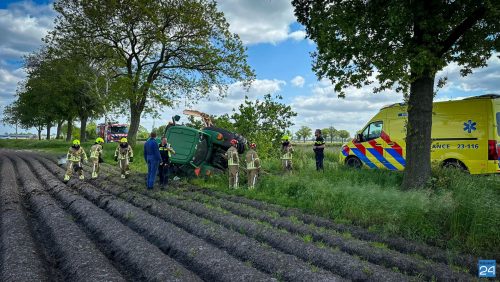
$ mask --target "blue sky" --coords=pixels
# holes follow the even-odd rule
[[[390,90],[374,95],[369,87],[358,89],[348,89],[346,99],[338,99],[332,86],[327,80],[319,81],[311,70],[310,52],[315,50],[315,44],[306,39],[303,27],[297,23],[289,0],[220,0],[219,7],[225,14],[232,32],[238,33],[248,49],[248,62],[255,71],[257,78],[247,94],[238,83],[230,85],[227,99],[201,101],[193,107],[211,114],[219,114],[228,113],[243,100],[245,95],[257,99],[267,93],[282,95],[286,103],[291,105],[298,114],[294,121],[296,125],[291,130],[295,130],[303,124],[315,128],[324,128],[332,125],[339,129],[347,129],[351,134],[358,130],[384,105],[402,101],[402,96]],[[40,47],[42,37],[51,29],[55,15],[49,1],[19,1],[1,0],[0,5],[0,100],[0,115],[4,107],[13,101],[17,84],[26,76],[20,64],[22,56]],[[489,61],[489,67],[475,70],[473,74],[465,78],[459,77],[459,66],[451,64],[437,75],[448,76],[448,84],[438,92],[437,101],[472,96],[487,93],[500,93],[500,59],[494,55]],[[184,109],[180,106],[174,109],[162,109],[163,113],[161,118],[154,121],[151,117],[143,116],[141,124],[149,129],[154,123],[158,125],[168,120],[170,116]],[[13,128],[0,124],[0,133],[13,132]],[[116,116],[119,121],[126,121],[127,117]]]

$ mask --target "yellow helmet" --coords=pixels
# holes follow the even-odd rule
[[[284,135],[281,139],[285,141],[287,141],[291,138],[287,135]]]
[[[121,138],[120,142],[123,143],[127,143],[128,142],[127,138]]]
[[[104,139],[100,137],[98,137],[95,142],[98,143],[104,143]]]
[[[80,141],[78,139],[74,139],[76,140],[73,140],[72,144],[75,145],[80,145]]]

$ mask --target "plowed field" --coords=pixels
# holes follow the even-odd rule
[[[439,248],[392,237],[383,237],[358,227],[338,224],[327,219],[305,214],[300,211],[183,184],[172,186],[165,192],[145,192],[144,175],[132,174],[128,179],[120,180],[117,168],[104,164],[99,179],[90,180],[89,167],[85,168],[86,179],[82,181],[74,177],[67,183],[62,182],[65,169],[58,166],[53,158],[28,152],[0,150],[0,281],[276,281],[429,281],[461,281],[474,280],[476,271],[475,259],[465,255],[452,255]]]

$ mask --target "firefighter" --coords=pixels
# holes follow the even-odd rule
[[[69,149],[67,155],[67,170],[64,179],[65,182],[69,181],[72,175],[73,170],[78,173],[80,181],[84,179],[82,161],[86,163],[87,161],[87,156],[84,150],[80,145],[80,141],[75,139],[72,143],[72,145]]]
[[[115,151],[114,160],[117,161],[121,170],[121,178],[125,178],[127,177],[125,176],[130,174],[129,166],[129,162],[133,162],[133,152],[132,148],[128,143],[128,142],[127,138],[121,138],[120,143],[117,147]]]
[[[167,141],[166,137],[162,137],[161,142],[159,146],[159,150],[161,155],[161,159],[159,167],[159,171],[160,185],[164,187],[168,184],[168,180],[170,165],[170,161],[172,154],[175,154],[175,151]]]
[[[90,151],[90,160],[91,158],[93,164],[92,173],[92,178],[94,179],[98,177],[99,169],[100,165],[103,161],[102,156],[103,152],[103,148],[102,144],[104,143],[104,139],[100,137],[98,137],[95,142],[95,144],[91,146]]]
[[[286,135],[282,137],[281,157],[283,170],[286,171],[291,171],[292,169],[292,154],[294,150],[293,149],[292,145],[289,140],[291,140],[289,136]]]
[[[323,170],[324,150],[325,146],[325,142],[323,136],[322,138],[322,133],[320,129],[316,129],[315,134],[316,139],[313,148],[313,150],[315,153],[316,167],[317,171]]]
[[[224,156],[224,158],[228,160],[228,164],[229,184],[229,188],[233,188],[237,189],[239,180],[238,178],[239,176],[239,157],[237,148],[238,142],[235,138],[230,141],[231,145],[231,146],[227,151]]]
[[[246,158],[247,169],[248,183],[248,188],[250,189],[254,189],[256,184],[261,165],[256,150],[256,144],[251,142],[250,147],[251,148],[247,151]]]

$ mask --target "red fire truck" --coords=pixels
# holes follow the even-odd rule
[[[97,127],[97,135],[105,139],[105,142],[119,142],[121,138],[126,138],[128,135],[128,124],[122,124],[115,122],[108,122],[107,124],[105,123],[99,124]]]

